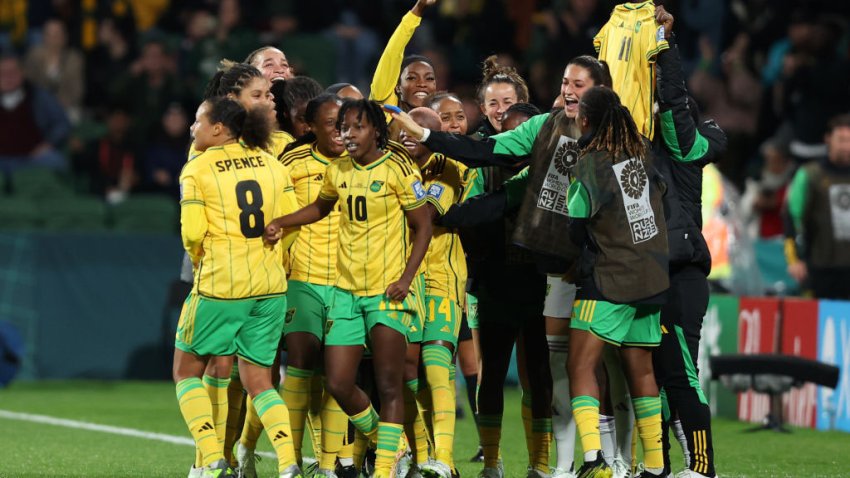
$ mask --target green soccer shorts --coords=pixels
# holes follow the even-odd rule
[[[478,329],[479,326],[478,321],[478,300],[476,296],[470,293],[466,293],[466,318],[469,329]]]
[[[460,305],[456,302],[444,297],[430,296],[426,296],[425,301],[428,314],[425,322],[423,343],[434,341],[444,341],[456,346],[457,344],[461,321],[462,313]]]
[[[615,304],[603,301],[591,300],[576,300],[573,309],[573,316],[570,326],[575,329],[588,331],[605,341],[615,345],[653,347],[657,346],[661,343],[660,305],[639,305]]]
[[[319,285],[290,279],[288,283],[287,300],[288,304],[284,328],[284,333],[303,332],[309,333],[323,341],[325,325],[330,307],[334,287],[329,285]]]
[[[286,295],[256,299],[220,300],[203,297],[195,293],[190,293],[186,299],[179,319],[175,341],[175,347],[185,352],[200,356],[225,356],[235,354],[248,361],[264,367],[271,367],[278,350],[278,344],[283,330],[287,299]]]
[[[325,344],[329,346],[358,346],[367,344],[367,334],[375,326],[379,324],[392,328],[407,338],[410,331],[411,322],[416,315],[415,297],[411,293],[402,301],[392,301],[383,294],[372,296],[357,296],[343,289],[335,288],[332,294],[331,305],[325,329]]]

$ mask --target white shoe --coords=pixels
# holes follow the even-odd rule
[[[612,470],[612,478],[631,478],[632,475],[630,466],[619,456],[614,458],[611,466]]]
[[[187,478],[201,478],[203,474],[203,467],[195,467],[193,463],[190,469]]]
[[[551,478],[577,478],[576,474],[573,471],[560,468],[555,468],[552,473]]]
[[[394,468],[394,478],[407,478],[411,476],[410,471],[415,464],[413,463],[411,455],[407,450],[405,453],[397,457]]]
[[[709,477],[689,469],[686,469],[675,474],[675,478],[717,478],[716,475]]]
[[[238,478],[257,478],[256,465],[256,457],[253,449],[247,448],[240,442],[237,447],[237,460],[239,464],[238,468],[236,471]]]
[[[305,478],[301,470],[297,465],[293,464],[285,470],[279,474],[279,478]]]
[[[551,475],[542,472],[528,465],[526,478],[551,478]]]
[[[430,461],[421,467],[424,476],[439,478],[452,478],[452,471],[450,466],[443,462],[438,460],[428,460]]]
[[[416,463],[411,463],[406,473],[406,478],[425,478],[422,473],[420,468]]]
[[[233,471],[230,467],[228,462],[224,459],[220,459],[205,467],[200,468],[201,471],[200,478],[212,478],[228,476],[232,476]]]
[[[484,467],[479,474],[477,478],[504,478],[504,467],[500,459],[498,464],[496,468],[490,467]]]

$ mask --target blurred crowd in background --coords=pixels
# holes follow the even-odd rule
[[[0,4],[0,168],[7,177],[23,169],[39,167],[58,171],[78,194],[97,195],[111,205],[142,193],[178,195],[177,177],[185,161],[191,121],[205,85],[223,58],[240,61],[262,44],[281,47],[297,74],[311,76],[324,85],[350,81],[367,94],[374,69],[386,41],[413,0],[3,0]],[[798,164],[824,156],[823,135],[829,118],[850,110],[850,2],[794,0],[657,0],[677,16],[675,29],[692,94],[705,118],[714,118],[730,137],[730,148],[717,167],[741,195],[738,206],[754,239],[782,235],[781,208],[786,188]],[[533,103],[548,111],[559,90],[563,69],[570,58],[593,52],[592,40],[617,2],[606,0],[442,0],[427,13],[406,53],[423,53],[435,62],[438,89],[456,92],[465,100],[471,127],[480,117],[475,91],[484,58],[496,53],[501,63],[516,66],[529,83]],[[14,185],[8,179],[4,191],[14,194]]]

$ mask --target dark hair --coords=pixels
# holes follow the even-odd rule
[[[827,125],[826,134],[831,134],[835,129],[845,127],[850,127],[850,114],[841,114],[830,119]]]
[[[208,99],[219,96],[225,96],[230,93],[238,95],[248,82],[252,79],[257,77],[264,78],[261,72],[255,67],[247,63],[238,63],[225,59],[220,62],[221,67],[208,83],[204,92],[203,99]]]
[[[404,58],[401,65],[400,74],[404,72],[405,69],[413,63],[420,62],[424,63],[430,66],[432,70],[437,71],[431,59],[425,56],[421,55],[412,54],[405,57]]]
[[[269,45],[265,45],[253,51],[245,58],[244,63],[252,64],[258,55],[265,51],[269,49],[279,49],[276,47]]]
[[[207,115],[211,124],[220,123],[230,130],[234,137],[238,138],[250,148],[268,149],[271,141],[271,126],[267,118],[267,111],[263,108],[255,108],[248,111],[236,100],[223,96],[219,96],[204,100],[208,105]]]
[[[590,150],[600,150],[609,152],[616,157],[624,154],[630,157],[643,157],[646,153],[646,145],[628,109],[621,104],[619,96],[610,88],[599,86],[594,86],[585,92],[579,103],[580,116],[586,118],[592,131],[591,141],[585,149]]]
[[[609,88],[612,88],[613,83],[608,64],[590,55],[581,55],[570,60],[567,66],[572,65],[577,65],[587,70],[594,82],[594,86],[605,86]]]
[[[445,91],[438,91],[430,95],[424,100],[423,105],[433,110],[436,110],[435,107],[438,103],[447,98],[451,98],[454,99],[460,103],[463,104],[462,100],[457,94]]]
[[[364,114],[368,122],[376,128],[378,135],[377,141],[378,147],[382,149],[386,148],[389,138],[389,133],[384,113],[379,103],[365,99],[356,100],[352,99],[344,99],[340,108],[337,121],[337,129],[341,130],[343,121],[345,116],[348,111],[358,111],[357,119],[362,121]]]
[[[292,120],[289,116],[289,111],[301,102],[307,102],[323,93],[323,88],[317,81],[312,78],[305,76],[297,76],[283,82],[273,82],[271,90],[274,96],[276,115],[278,123],[283,130],[292,133]]]
[[[496,55],[492,55],[484,60],[482,80],[478,88],[477,97],[480,104],[484,104],[486,88],[490,85],[496,83],[506,83],[512,85],[516,93],[518,102],[528,102],[529,98],[529,92],[526,82],[513,67],[500,65],[498,64]]]
[[[327,103],[334,102],[338,104],[342,104],[342,99],[334,94],[324,93],[310,100],[307,104],[305,112],[305,118],[306,122],[311,124],[315,122],[320,108]],[[314,132],[310,131],[305,135],[285,147],[285,153],[302,145],[312,143],[317,140],[317,138]]]
[[[324,90],[325,93],[329,93],[331,94],[338,95],[341,90],[345,88],[351,86],[355,86],[350,83],[342,83],[336,83],[329,86]]]
[[[503,117],[509,114],[514,113],[522,115],[530,118],[537,115],[542,114],[538,107],[532,104],[528,103],[515,103],[508,108],[504,113]]]

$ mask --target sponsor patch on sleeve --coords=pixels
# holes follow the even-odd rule
[[[413,184],[413,188],[414,194],[417,200],[422,199],[426,196],[426,192],[425,189],[420,180],[416,180]]]
[[[445,187],[441,185],[437,184],[433,184],[429,187],[428,192],[428,196],[438,199],[440,199],[445,189]]]

